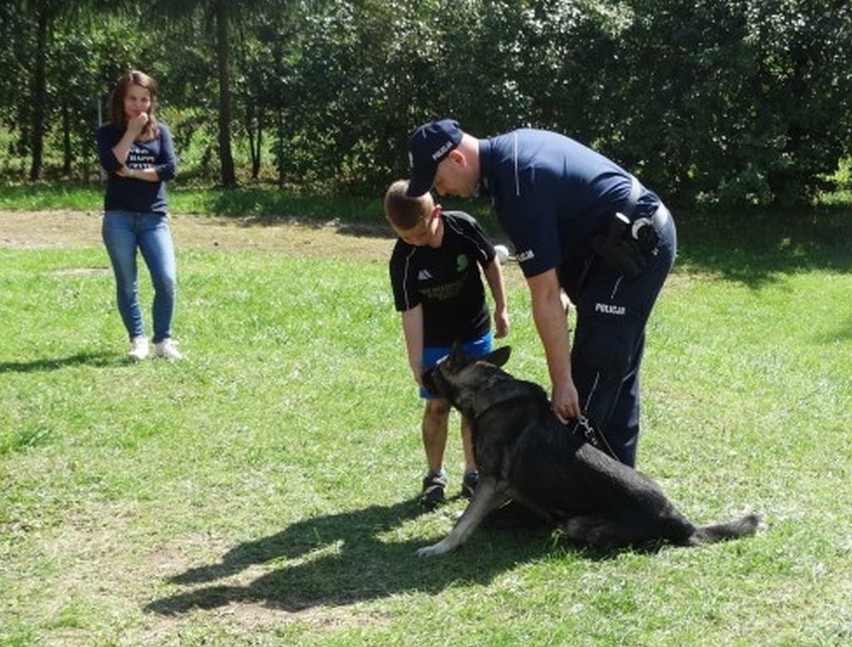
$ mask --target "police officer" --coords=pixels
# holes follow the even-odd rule
[[[462,131],[455,119],[444,119],[420,126],[409,140],[413,172],[407,195],[419,196],[434,188],[437,193],[468,197],[479,195],[490,197],[501,225],[513,243],[517,259],[530,290],[534,322],[543,345],[552,386],[552,408],[562,420],[588,421],[605,439],[615,456],[626,465],[635,465],[639,425],[639,377],[647,320],[676,255],[676,232],[673,219],[659,198],[614,162],[568,137],[549,131],[521,129],[483,140]],[[566,291],[577,310],[572,350],[561,292]]]

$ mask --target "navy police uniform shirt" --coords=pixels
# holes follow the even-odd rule
[[[494,249],[476,220],[464,212],[447,211],[442,213],[444,232],[440,247],[412,246],[401,239],[397,240],[390,259],[389,268],[396,310],[402,312],[422,304],[423,314],[424,346],[447,346],[457,341],[467,341],[483,336],[490,328],[489,312],[486,304],[484,288],[479,268],[493,262],[495,255]]]
[[[520,129],[488,140],[480,140],[481,185],[480,193],[491,198],[500,223],[514,244],[516,256],[525,277],[532,277],[586,255],[590,238],[607,226],[615,213],[624,210],[629,200],[632,175],[609,159],[572,139],[554,132],[530,129]],[[632,218],[651,215],[660,203],[655,194],[643,188]]]

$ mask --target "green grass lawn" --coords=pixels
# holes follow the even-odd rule
[[[421,406],[407,366],[384,263],[255,251],[178,248],[180,301],[175,329],[187,361],[129,364],[105,254],[100,247],[0,250],[0,644],[12,646],[453,645],[672,645],[848,645],[852,640],[852,286],[849,226],[838,217],[801,226],[759,221],[747,235],[723,222],[684,218],[680,232],[681,258],[651,320],[644,372],[644,424],[638,462],[696,523],[723,520],[754,510],[765,517],[755,538],[696,549],[666,548],[654,554],[626,552],[603,559],[569,549],[550,531],[477,531],[468,544],[446,558],[417,559],[414,550],[446,534],[464,501],[421,515],[414,503],[424,465],[419,429]],[[517,267],[509,266],[513,356],[507,370],[545,384],[546,372]],[[459,437],[453,432],[447,454],[451,492],[459,486],[462,464]],[[146,305],[152,296],[146,279],[141,288]]]

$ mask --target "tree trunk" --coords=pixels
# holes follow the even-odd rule
[[[252,180],[255,181],[258,179],[261,166],[262,154],[263,116],[263,110],[258,107],[256,103],[249,101],[246,107],[246,130],[249,140],[249,146],[251,161]]]
[[[217,53],[219,101],[218,135],[221,176],[221,182],[224,188],[234,188],[236,184],[235,167],[232,153],[230,128],[231,118],[230,86],[229,73],[229,11],[228,0],[219,0],[216,4]]]
[[[43,168],[44,145],[47,93],[46,70],[47,46],[50,18],[47,10],[42,10],[37,16],[37,43],[36,58],[32,82],[32,105],[30,147],[32,156],[29,177],[30,181],[35,181],[41,179]]]
[[[62,103],[62,124],[63,146],[63,175],[67,177],[71,175],[73,166],[74,156],[74,152],[71,134],[72,130],[71,121],[71,115],[67,103]]]

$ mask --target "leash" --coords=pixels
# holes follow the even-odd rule
[[[581,413],[578,417],[573,431],[578,434],[586,442],[616,460],[619,460],[603,434],[594,427],[586,416]]]

